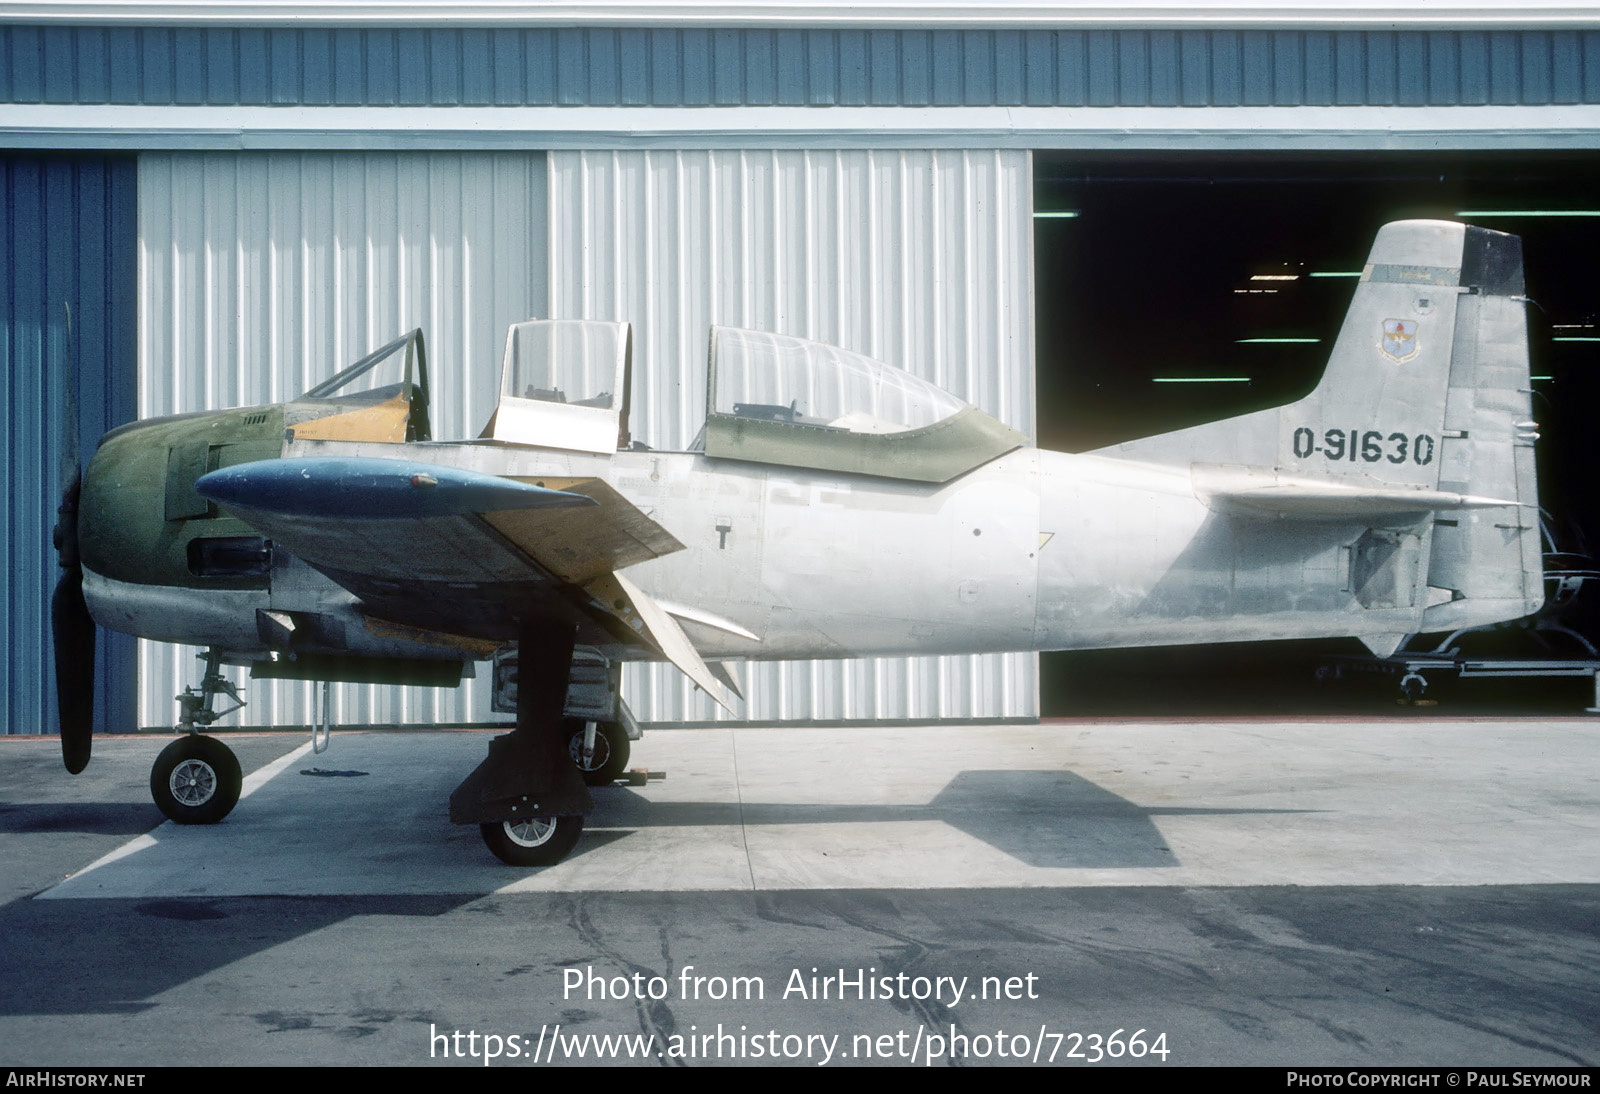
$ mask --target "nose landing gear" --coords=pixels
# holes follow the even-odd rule
[[[187,688],[176,699],[180,708],[178,729],[186,734],[170,744],[160,753],[152,769],[150,784],[153,800],[165,816],[179,824],[212,824],[224,819],[237,803],[242,789],[242,770],[235,754],[218,739],[202,735],[198,730],[247,705],[234,685],[221,672],[221,654],[213,648],[204,655],[206,670],[199,689]],[[232,704],[220,710],[214,709],[218,695],[226,695]]]

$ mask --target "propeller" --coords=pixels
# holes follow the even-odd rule
[[[82,475],[79,448],[79,426],[76,395],[76,370],[71,349],[71,306],[66,306],[67,328],[67,361],[63,376],[59,429],[60,457],[58,469],[62,490],[53,540],[62,572],[52,596],[51,607],[54,655],[63,760],[68,772],[78,774],[89,764],[92,743],[95,641],[95,626],[85,604],[78,536],[78,509]]]

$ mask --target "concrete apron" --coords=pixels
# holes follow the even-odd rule
[[[668,774],[644,786],[600,788],[582,840],[565,862],[540,870],[514,870],[492,859],[475,827],[449,823],[448,793],[484,756],[488,734],[471,732],[340,732],[320,757],[300,748],[248,777],[245,797],[227,820],[210,828],[161,824],[40,895],[47,899],[594,891],[998,888],[1002,887],[1519,884],[1600,882],[1600,725],[1591,721],[1406,721],[1074,723],[1029,727],[652,730],[634,749],[632,764]]]

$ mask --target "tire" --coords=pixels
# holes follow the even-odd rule
[[[585,722],[578,719],[566,719],[567,725],[574,727],[569,737],[569,752],[588,786],[609,785],[625,772],[630,757],[631,743],[621,725],[611,722],[597,722],[592,763],[586,767],[581,760]]]
[[[495,856],[508,865],[521,867],[553,866],[571,851],[582,833],[583,815],[562,815],[531,818],[525,820],[480,824],[480,830],[487,846]]]
[[[213,824],[225,818],[238,802],[242,787],[242,770],[236,757],[226,745],[213,737],[189,735],[172,742],[159,755],[152,769],[150,783],[152,798],[165,816],[179,824]]]

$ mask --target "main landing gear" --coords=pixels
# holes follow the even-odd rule
[[[205,654],[206,670],[199,689],[187,688],[176,699],[180,706],[179,729],[186,734],[161,751],[151,772],[150,786],[153,799],[163,814],[178,824],[214,824],[227,816],[238,802],[242,787],[242,770],[234,753],[219,740],[201,734],[198,730],[246,705],[235,686],[222,674],[220,653],[213,649]],[[219,710],[214,708],[218,695],[226,695],[232,705]]]
[[[450,817],[457,824],[477,824],[488,848],[501,861],[514,866],[541,866],[556,863],[572,849],[582,832],[584,815],[594,808],[587,787],[589,775],[600,776],[603,770],[580,772],[578,764],[586,751],[592,766],[601,752],[598,733],[591,738],[586,725],[579,723],[576,734],[564,714],[575,643],[574,630],[559,626],[525,626],[518,638],[519,662],[515,730],[490,741],[489,755],[450,796]],[[610,767],[612,752],[607,741],[604,765]]]

